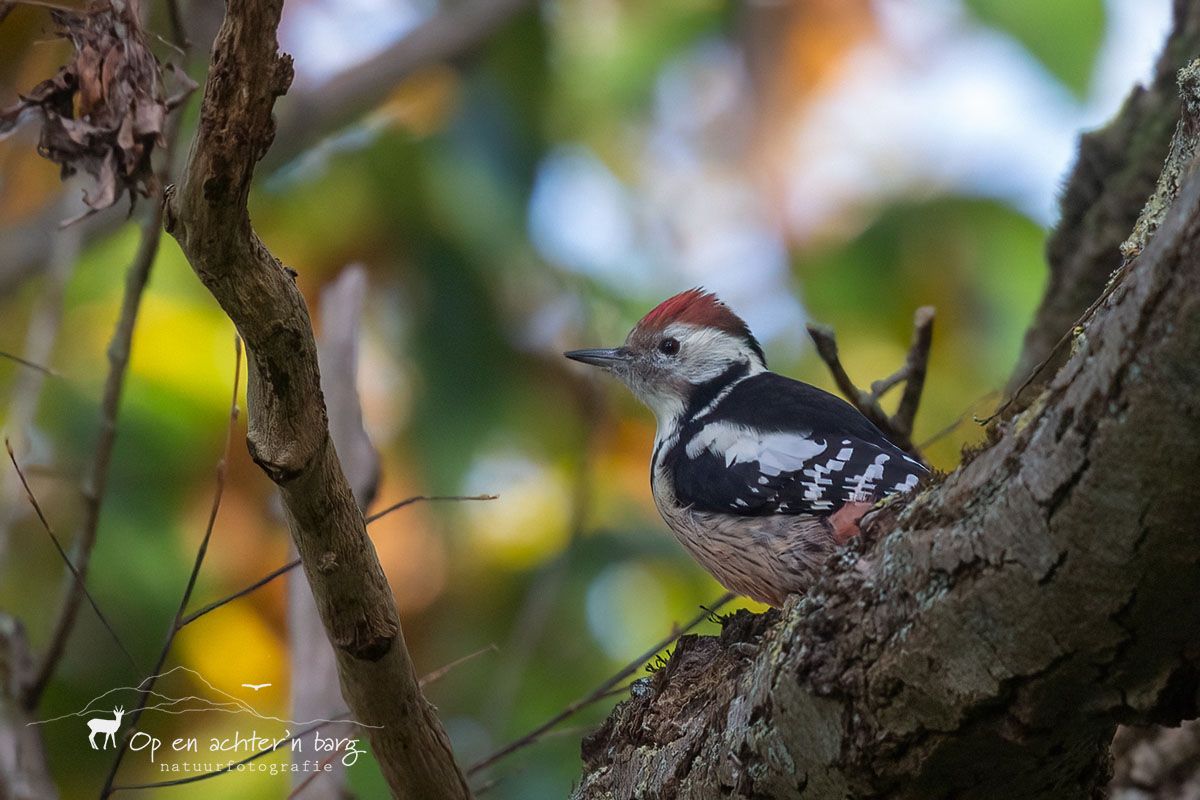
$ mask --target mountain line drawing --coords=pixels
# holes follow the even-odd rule
[[[137,686],[122,686],[111,689],[94,698],[77,711],[42,720],[28,721],[27,726],[43,725],[67,719],[110,712],[108,707],[99,704],[107,697],[119,692],[131,692],[140,693],[147,682],[153,680],[158,681],[180,672],[190,675],[202,684],[215,695],[224,699],[219,701],[195,695],[173,697],[154,690],[149,690],[148,697],[158,701],[145,706],[144,712],[155,711],[177,715],[191,712],[212,711],[234,714],[248,713],[259,719],[294,726],[308,726],[320,723],[347,723],[366,728],[383,728],[347,718],[326,719],[319,718],[303,721],[298,721],[261,713],[243,700],[216,687],[199,672],[183,665],[179,665],[161,673],[144,678]],[[198,702],[200,706],[178,707],[191,701]]]

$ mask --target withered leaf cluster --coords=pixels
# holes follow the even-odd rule
[[[0,139],[13,131],[21,120],[40,116],[42,122],[38,154],[60,165],[64,179],[81,170],[96,179],[94,189],[83,194],[88,214],[111,206],[127,191],[132,205],[138,194],[149,196],[157,186],[151,158],[155,148],[164,145],[164,125],[171,104],[165,96],[160,62],[148,46],[136,13],[136,5],[128,0],[95,0],[82,12],[52,11],[59,35],[70,40],[74,48],[73,59],[10,107],[0,110]]]

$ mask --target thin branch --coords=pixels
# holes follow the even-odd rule
[[[807,329],[819,356],[826,365],[839,389],[848,400],[895,444],[919,459],[922,455],[912,441],[912,428],[924,386],[930,352],[935,311],[932,306],[922,306],[914,314],[913,337],[903,366],[887,378],[874,382],[870,393],[863,391],[851,379],[840,360],[836,338],[832,328],[814,323],[808,325]],[[905,386],[896,414],[888,416],[878,402],[882,395],[902,381]]]
[[[485,501],[496,500],[500,496],[493,494],[481,494],[469,496],[424,496],[424,495],[407,498],[365,517],[365,521],[368,525],[397,510],[418,502],[439,502],[448,501],[452,502],[471,501]]]
[[[205,531],[197,551],[189,578],[181,597],[180,602],[157,659],[149,675],[139,685],[139,694],[135,708],[128,718],[126,733],[121,739],[101,793],[101,798],[107,798],[111,793],[114,780],[125,755],[137,723],[148,702],[157,678],[161,673],[177,635],[183,626],[181,621],[194,588],[210,542],[223,497],[234,429],[239,415],[238,402],[241,368],[242,342],[235,334],[234,342],[235,356],[235,368],[229,416],[222,456],[218,462],[216,472],[215,488]]]
[[[66,231],[54,236],[49,248],[48,268],[27,324],[21,359],[37,366],[22,370],[13,378],[5,422],[15,438],[14,450],[23,457],[30,452],[37,411],[48,377],[57,378],[58,374],[42,365],[50,362],[62,326],[65,290],[79,257],[81,238],[75,231]],[[11,526],[18,518],[19,481],[6,479],[0,481],[0,554],[5,552],[10,538]],[[72,195],[64,195],[59,205],[64,214],[74,214],[81,202]],[[27,465],[27,474],[34,474],[33,465]]]
[[[607,696],[624,679],[634,674],[654,655],[705,620],[711,618],[714,612],[734,599],[735,595],[726,593],[708,607],[702,607],[703,611],[681,628],[678,628],[633,660],[587,695],[572,703],[542,724],[472,765],[465,772],[472,775],[496,763],[506,757],[536,742],[545,734],[560,723],[587,707]]]
[[[859,389],[850,377],[841,363],[835,333],[831,327],[810,322],[806,327],[820,357],[828,368],[839,390],[861,411],[870,418],[874,415],[878,419],[871,419],[878,425],[881,420],[886,424],[886,417],[872,401],[870,395]]]
[[[232,593],[218,599],[185,616],[182,624],[185,626],[226,604],[253,592],[301,565],[301,560],[297,558],[279,567],[252,583]],[[366,517],[365,522],[369,524],[397,510],[418,502],[449,501],[482,501],[498,499],[498,495],[485,494],[470,496],[416,496],[404,499],[376,513]]]
[[[297,558],[279,567],[253,583],[235,592],[218,599],[185,616],[180,623],[185,627],[202,617],[229,603],[253,592],[301,565],[301,561]]]
[[[1045,357],[1041,359],[1003,402],[989,416],[982,418],[974,417],[974,421],[981,426],[985,426],[1003,414],[1032,384],[1037,377],[1055,358],[1065,345],[1077,336],[1082,334],[1099,309],[1129,274],[1133,261],[1126,261],[1111,277],[1103,292],[1084,312],[1075,322],[1054,344]]]
[[[422,688],[423,688],[439,680],[447,674],[463,664],[467,663],[484,654],[500,652],[496,644],[492,643],[487,646],[467,655],[461,657],[421,677],[419,681]]]
[[[27,368],[32,369],[47,376],[55,378],[61,378],[60,374],[49,368],[33,362],[9,352],[0,350],[0,358],[12,361]]]
[[[127,275],[121,311],[108,351],[110,366],[104,389],[100,418],[100,432],[84,494],[84,519],[73,549],[72,561],[77,568],[70,577],[48,646],[42,657],[28,696],[29,702],[37,705],[61,659],[85,593],[84,587],[98,530],[117,431],[117,418],[141,300],[158,250],[163,212],[161,203],[157,203],[143,227],[141,241]]]
[[[73,549],[78,572],[69,584],[46,651],[39,664],[29,697],[34,704],[39,701],[62,657],[76,618],[99,527],[101,513],[117,431],[117,418],[142,296],[158,252],[165,215],[165,195],[159,187],[152,199],[153,209],[143,225],[137,251],[127,273],[121,309],[113,336],[108,347],[109,371],[106,378],[101,406],[99,435],[84,492],[84,520]],[[169,185],[171,158],[176,148],[181,128],[181,114],[177,111],[167,122],[162,149],[166,158],[158,181],[158,187]],[[178,0],[168,0],[170,6]],[[172,13],[178,18],[178,9]]]
[[[935,310],[932,306],[921,306],[914,312],[913,335],[905,365],[905,386],[896,412],[890,419],[894,429],[900,431],[911,441],[914,420],[918,409],[925,381],[930,354]]]
[[[83,594],[99,619],[130,664],[135,674],[139,674],[139,666],[116,632],[114,627],[101,610],[91,593],[86,589],[83,578],[72,562],[51,526],[19,465],[10,442],[6,437],[5,444],[8,455],[26,495],[40,522],[66,566],[82,587]],[[27,708],[32,709],[36,704],[36,699],[27,693],[23,701]]]
[[[958,415],[955,419],[944,427],[917,444],[918,449],[925,451],[934,444],[948,436],[961,426],[969,417],[973,417],[973,410],[981,404],[993,400],[998,393],[994,390],[985,393],[970,403],[965,410]]]
[[[908,368],[906,364],[886,378],[872,382],[870,396],[873,399],[877,400],[881,398],[894,387],[904,381],[908,373]]]

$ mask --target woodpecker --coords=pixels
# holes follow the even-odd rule
[[[620,380],[656,415],[657,428],[651,461],[651,490],[661,516],[687,551],[728,589],[774,606],[781,606],[789,594],[805,592],[832,550],[859,532],[858,521],[876,501],[890,494],[911,491],[929,470],[890,441],[853,406],[824,390],[768,371],[763,350],[745,322],[710,292],[695,288],[665,300],[638,322],[621,347],[569,351],[565,357],[602,368]]]

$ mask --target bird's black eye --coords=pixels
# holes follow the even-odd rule
[[[661,340],[658,346],[659,351],[668,356],[672,356],[678,353],[680,345],[678,340],[672,337],[668,337]]]

